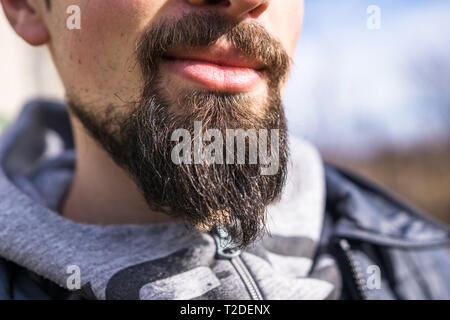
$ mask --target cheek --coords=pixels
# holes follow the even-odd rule
[[[128,86],[132,87],[137,85],[139,73],[136,67],[134,52],[136,40],[157,11],[160,1],[152,0],[101,0],[89,1],[81,1],[80,7],[81,11],[81,30],[70,30],[66,29],[61,40],[63,44],[60,48],[64,52],[59,52],[60,58],[66,66],[67,74],[63,75],[68,88],[72,88],[77,91],[86,91],[88,87],[90,91],[97,91],[106,96],[110,94],[126,90]]]
[[[275,3],[271,5],[266,13],[263,17],[263,22],[268,28],[270,32],[280,40],[290,55],[293,56],[301,29],[303,21],[303,0],[283,0],[283,5],[276,5]]]
[[[119,57],[133,49],[131,45],[136,38],[139,31],[139,26],[143,12],[141,6],[143,0],[97,0],[95,1],[87,1],[81,9],[82,17],[81,30],[75,31],[68,31],[72,53],[77,56],[87,68],[95,67],[96,63],[100,65],[107,63],[102,67],[114,67]]]

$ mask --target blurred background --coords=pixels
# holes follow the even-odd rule
[[[317,145],[326,160],[354,170],[377,181],[442,221],[450,225],[450,1],[446,0],[305,0],[306,9],[304,30],[298,46],[295,63],[285,99],[290,130],[293,135],[303,137]],[[33,97],[42,96],[63,99],[63,89],[45,48],[31,48],[15,36],[0,12],[0,38],[2,45],[0,52],[0,130],[13,120],[23,103]]]

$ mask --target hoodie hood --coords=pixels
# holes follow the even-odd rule
[[[39,100],[26,105],[15,124],[4,133],[0,141],[0,256],[64,287],[70,287],[74,270],[79,274],[80,287],[92,298],[103,299],[247,299],[252,297],[234,264],[227,260],[217,258],[218,244],[210,234],[201,232],[181,222],[149,225],[125,225],[101,226],[76,223],[60,216],[57,210],[72,181],[75,164],[75,155],[69,118],[65,106],[54,102]],[[291,160],[287,184],[280,201],[268,208],[268,223],[270,234],[241,253],[240,258],[265,299],[325,299],[337,294],[340,283],[338,277],[331,281],[315,277],[312,266],[322,228],[325,199],[324,175],[322,162],[316,150],[306,142],[294,141],[291,147]],[[315,268],[327,269],[334,266],[333,260],[326,255],[315,262]]]

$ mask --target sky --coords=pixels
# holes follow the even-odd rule
[[[415,0],[342,0],[338,1],[322,0],[305,0],[305,24],[294,59],[295,63],[285,99],[290,130],[295,135],[304,137],[323,147],[346,151],[355,150],[375,151],[382,146],[408,147],[420,142],[436,139],[446,131],[450,125],[441,119],[435,111],[435,100],[426,83],[417,73],[433,59],[445,60],[450,67],[450,1],[436,0],[419,1]],[[380,30],[370,30],[366,25],[369,15],[366,10],[371,5],[377,5],[381,11]],[[438,68],[433,72],[448,74],[449,69]]]

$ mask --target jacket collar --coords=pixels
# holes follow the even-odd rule
[[[431,219],[416,209],[406,204],[396,196],[387,192],[380,187],[344,169],[326,165],[327,212],[332,215],[335,222],[334,237],[352,239],[375,243],[381,245],[395,247],[421,247],[445,245],[450,245],[450,230],[443,225]]]

